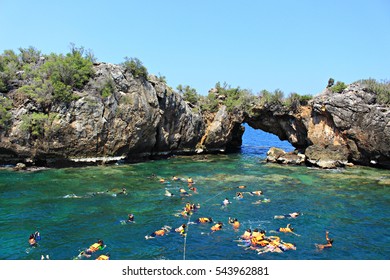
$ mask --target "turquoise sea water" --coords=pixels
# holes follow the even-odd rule
[[[290,150],[289,145],[259,131],[249,131],[244,134],[244,143],[241,153],[192,157],[178,157],[135,164],[77,168],[53,169],[31,172],[17,172],[0,169],[0,234],[1,238],[0,259],[21,260],[40,259],[41,255],[49,255],[51,259],[72,260],[78,253],[99,239],[103,239],[107,247],[99,253],[109,252],[113,260],[167,259],[175,260],[242,259],[248,260],[263,259],[290,260],[325,259],[349,259],[354,260],[389,259],[390,255],[390,175],[390,171],[361,167],[332,170],[311,169],[303,166],[285,166],[264,163],[265,154],[269,147],[277,145]],[[237,246],[236,241],[246,228],[263,229],[270,235],[278,235],[282,240],[296,244],[297,250],[281,253],[268,253],[259,255],[254,251]],[[211,224],[189,224],[186,239],[174,231],[160,238],[146,240],[144,236],[166,225],[176,228],[200,217],[210,217],[225,224],[222,230],[211,234]],[[189,219],[175,216],[188,201],[202,206]],[[243,200],[234,199],[238,185],[248,186],[244,191],[262,190],[265,195],[258,197],[245,194]],[[316,250],[315,243],[325,243],[326,229],[334,240],[333,248],[321,251]],[[30,250],[28,244],[28,236],[37,229],[42,235],[38,247]],[[185,179],[193,177],[198,194],[188,190],[187,182],[175,182],[170,179],[174,175]],[[276,228],[285,227],[290,222],[299,236],[286,233],[270,233]],[[298,210],[304,214],[296,219],[274,219],[275,215],[287,214]],[[126,186],[128,194],[114,196],[110,193],[92,194]],[[228,223],[228,217],[236,217],[242,224],[237,232]],[[128,213],[134,213],[136,222],[132,224],[122,224]],[[182,198],[178,194],[179,186],[187,189],[192,196]],[[220,206],[224,198],[228,198],[232,203],[225,207]],[[177,196],[171,197],[164,196],[166,188]],[[252,204],[266,198],[270,203]],[[160,183],[159,178],[165,178],[168,182]],[[98,253],[90,258],[95,259]]]

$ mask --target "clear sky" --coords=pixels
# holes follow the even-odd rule
[[[37,0],[0,0],[0,50],[34,47],[46,54],[69,52],[70,43],[92,50],[99,61],[118,64],[124,61],[124,57],[138,57],[151,73],[165,76],[168,84],[174,88],[179,84],[192,86],[201,94],[206,94],[218,81],[225,82],[234,87],[249,89],[256,93],[263,89],[271,90],[280,89],[287,95],[291,92],[303,94],[317,94],[325,88],[330,77],[348,84],[363,78],[374,78],[380,80],[390,80],[390,0],[304,1],[195,0],[152,1],[130,0],[59,1]]]

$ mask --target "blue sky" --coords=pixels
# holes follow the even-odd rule
[[[99,61],[114,63],[122,63],[125,57],[138,57],[151,73],[166,76],[168,84],[175,88],[178,84],[189,85],[203,95],[218,82],[227,82],[230,86],[249,89],[256,93],[263,89],[271,90],[280,89],[287,95],[291,92],[303,94],[317,94],[324,89],[330,77],[346,83],[351,83],[362,78],[390,79],[390,0],[348,1],[246,1],[213,0],[181,1],[138,1],[130,0],[92,1],[0,0],[0,50],[34,47],[46,54],[53,53],[67,53],[71,43],[91,49]]]

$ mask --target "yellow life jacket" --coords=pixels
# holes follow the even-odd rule
[[[252,233],[252,235],[255,239],[256,238],[257,241],[263,240],[265,237],[265,235],[261,233],[257,232],[259,233],[254,233],[256,232]]]
[[[278,246],[280,243],[280,237],[276,236],[268,236],[270,237],[266,238],[270,240],[269,244],[274,246]]]
[[[237,221],[236,220],[233,224],[233,226],[236,230],[237,229],[240,227],[240,223]]]
[[[257,245],[257,241],[255,237],[253,237],[249,240],[251,241],[251,245],[255,245],[253,246]]]
[[[198,219],[200,223],[206,223],[210,222],[210,219],[208,218],[200,218]]]
[[[109,260],[109,257],[106,255],[101,255],[95,260]]]
[[[252,238],[251,240],[251,244],[254,245],[259,245],[263,247],[269,244],[269,241],[262,239],[260,240],[256,238]]]
[[[96,243],[92,244],[89,248],[92,252],[94,252],[100,249],[101,245],[102,244]]]

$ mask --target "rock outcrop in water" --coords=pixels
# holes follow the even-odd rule
[[[67,103],[55,102],[48,108],[35,100],[19,93],[17,89],[26,82],[22,80],[15,81],[15,88],[2,96],[12,101],[12,107],[9,111],[10,116],[8,125],[0,128],[0,164],[15,164],[19,162],[30,164],[53,166],[74,165],[80,162],[99,162],[123,160],[135,161],[161,155],[224,152],[241,146],[244,129],[242,125],[244,121],[254,128],[275,134],[282,140],[287,140],[297,149],[296,153],[279,155],[277,162],[297,162],[328,168],[343,166],[352,163],[390,168],[390,107],[378,105],[375,101],[376,95],[360,84],[352,84],[340,94],[326,90],[317,96],[306,106],[300,106],[293,109],[279,104],[256,106],[245,112],[238,110],[229,111],[225,105],[220,105],[216,113],[202,112],[199,107],[190,106],[182,97],[165,83],[155,76],[151,75],[147,78],[135,77],[122,66],[105,63],[94,64],[94,76],[82,90],[73,92],[79,98]],[[108,77],[113,81],[114,87],[112,94],[105,97],[98,93],[95,86],[102,83]]]
[[[368,165],[386,168],[390,168],[390,106],[379,105],[376,101],[376,94],[372,92],[364,85],[356,83],[350,85],[342,93],[334,93],[328,89],[312,99],[307,106],[302,106],[293,111],[281,105],[277,105],[266,107],[255,107],[245,120],[250,126],[278,135],[281,140],[287,140],[300,151],[306,155],[306,164],[327,168],[331,168],[348,165],[352,163],[363,165]]]
[[[193,152],[205,131],[205,124],[201,115],[193,111],[183,99],[166,85],[154,76],[149,76],[148,80],[141,78],[135,78],[121,66],[104,63],[100,63],[94,66],[95,76],[85,87],[82,92],[77,92],[79,99],[68,104],[60,103],[52,106],[49,112],[45,112],[39,105],[28,98],[18,99],[16,91],[9,94],[14,104],[12,111],[12,123],[9,129],[1,131],[0,154],[0,162],[7,163],[24,162],[29,161],[44,164],[59,163],[63,164],[73,160],[95,161],[93,159],[105,160],[122,158],[137,160],[174,151]],[[94,85],[107,77],[111,77],[115,85],[115,89],[111,95],[105,98],[98,94],[94,94]],[[39,134],[32,133],[31,129],[26,129],[25,123],[29,117],[36,116],[38,111],[43,120],[34,124],[42,127]]]

